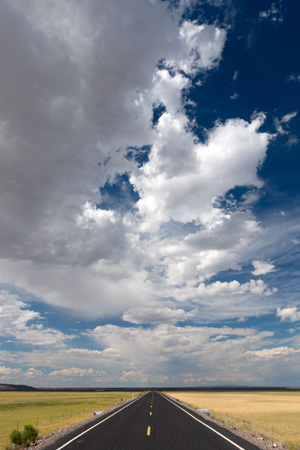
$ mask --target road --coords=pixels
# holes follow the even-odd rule
[[[92,450],[195,450],[259,450],[257,447],[224,429],[208,421],[173,401],[156,392],[149,392],[142,397],[110,413],[101,415],[96,423],[87,425],[58,440],[53,444],[45,448],[45,450],[79,450],[83,449]]]

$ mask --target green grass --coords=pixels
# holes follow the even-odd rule
[[[39,438],[52,432],[63,428],[73,423],[83,420],[92,416],[94,411],[103,411],[109,408],[115,404],[132,398],[133,395],[136,396],[140,393],[126,392],[0,392],[0,450],[4,449],[5,445],[9,443],[9,435],[13,429],[23,430],[25,424],[31,424],[39,430]]]

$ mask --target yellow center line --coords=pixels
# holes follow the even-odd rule
[[[150,436],[151,431],[151,427],[149,426],[148,425],[147,432],[147,436]]]
[[[150,412],[150,417],[152,414],[152,412]]]

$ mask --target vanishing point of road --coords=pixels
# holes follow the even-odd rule
[[[149,392],[144,395],[117,409],[112,412],[100,415],[98,420],[92,424],[88,424],[59,439],[53,444],[48,446],[43,450],[151,450],[259,450],[256,446],[231,433],[231,432],[204,419],[197,414],[165,396],[156,392]]]

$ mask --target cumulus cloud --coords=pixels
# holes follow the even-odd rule
[[[264,160],[271,135],[259,130],[265,119],[264,113],[255,114],[249,121],[238,118],[216,123],[207,133],[206,142],[199,142],[191,129],[183,95],[191,86],[191,77],[211,70],[219,64],[226,39],[226,30],[218,26],[178,20],[164,2],[128,1],[98,2],[91,0],[86,4],[63,1],[50,7],[30,0],[26,6],[18,0],[1,3],[1,41],[10,43],[3,51],[3,63],[0,70],[2,105],[0,121],[2,187],[0,205],[2,213],[0,238],[1,248],[1,281],[27,290],[43,301],[70,309],[76,314],[88,317],[119,316],[136,308],[146,308],[150,302],[156,301],[161,277],[166,288],[189,283],[191,279],[200,282],[223,270],[240,270],[239,258],[254,235],[259,233],[259,225],[246,208],[235,214],[224,211],[217,201],[235,186],[262,187],[257,170]],[[131,209],[121,212],[105,195],[105,186],[113,186],[117,178],[126,174],[128,180],[124,185],[136,195]],[[150,154],[141,164],[127,154],[129,148],[133,153],[146,145]],[[165,107],[153,128],[153,106],[161,104]],[[177,223],[181,236],[173,243],[170,223]],[[192,223],[199,229],[196,234],[183,227]]]
[[[261,187],[262,183],[257,176],[257,166],[263,162],[267,146],[271,136],[267,133],[261,133],[257,131],[263,123],[265,118],[263,114],[256,115],[250,123],[240,119],[230,119],[224,124],[218,123],[210,132],[206,143],[194,144],[194,136],[184,131],[187,123],[187,117],[180,115],[174,117],[166,112],[161,118],[157,127],[157,131],[160,140],[153,146],[149,161],[139,173],[133,174],[130,179],[132,183],[141,194],[141,198],[136,205],[144,220],[144,227],[145,231],[171,219],[186,222],[196,221],[201,222],[208,226],[218,222],[224,216],[219,208],[214,208],[213,203],[216,198],[223,195],[231,188],[238,185],[254,186]],[[168,148],[173,148],[171,153]]]
[[[252,271],[252,274],[256,276],[263,275],[273,272],[276,270],[274,265],[269,263],[263,262],[264,261],[253,260],[252,263],[255,269],[256,270]]]
[[[263,232],[251,209],[264,183],[257,173],[265,159],[269,143],[274,136],[262,129],[266,116],[258,112],[247,120],[238,117],[216,122],[201,142],[193,131],[193,124],[186,113],[187,95],[198,75],[205,77],[220,64],[227,35],[224,27],[185,20],[179,16],[190,2],[180,2],[177,11],[170,9],[168,3],[151,0],[72,1],[48,2],[5,0],[0,4],[0,40],[3,44],[0,71],[0,163],[1,191],[0,264],[1,282],[28,291],[38,300],[67,309],[75,316],[85,319],[104,317],[122,318],[136,325],[148,324],[152,327],[120,327],[108,325],[81,332],[83,336],[94,339],[95,349],[69,348],[74,337],[46,325],[43,317],[18,296],[2,290],[0,298],[0,324],[3,337],[32,345],[33,352],[0,353],[13,366],[18,360],[27,368],[18,375],[54,384],[57,379],[77,379],[104,382],[149,380],[166,381],[171,366],[176,381],[178,363],[190,378],[195,378],[201,363],[208,365],[202,380],[212,379],[214,366],[210,355],[214,353],[226,364],[224,355],[230,352],[237,377],[246,372],[238,367],[238,353],[257,349],[272,334],[246,329],[174,326],[178,322],[237,318],[270,312],[270,295],[277,291],[259,279],[240,282],[234,279],[225,282],[210,280],[221,272],[241,270],[253,240]],[[120,198],[110,198],[120,178],[129,206],[121,209]],[[254,260],[255,276],[273,271],[273,265]],[[246,191],[239,203],[228,197],[228,191],[242,186]],[[291,113],[278,120],[278,130],[285,130],[296,113]],[[56,346],[56,352],[38,350],[39,345]],[[211,0],[211,5],[225,5],[225,1]],[[160,112],[154,123],[154,112],[159,106]],[[161,365],[156,375],[153,361]],[[227,377],[234,372],[226,365]],[[161,342],[161,353],[156,347]]]
[[[112,325],[100,326],[91,331],[90,335],[97,343],[116,350],[121,356],[122,364],[130,370],[130,365],[137,371],[142,371],[145,376],[155,372],[155,376],[170,374],[170,370],[175,377],[192,372],[196,373],[200,371],[203,377],[212,375],[212,371],[215,371],[215,356],[222,365],[222,370],[224,375],[229,373],[229,366],[225,360],[229,358],[231,362],[231,367],[235,366],[235,361],[238,365],[238,355],[241,349],[253,349],[272,336],[271,332],[260,332],[256,330],[225,327],[194,327],[190,326],[182,327],[164,324],[149,328],[139,327],[135,328],[129,327],[125,328]],[[159,349],[156,343],[159,342]]]
[[[239,282],[235,280],[230,282],[223,282],[223,283],[219,281],[206,285],[204,283],[200,283],[198,289],[199,294],[207,296],[224,295],[230,294],[233,295],[239,295],[244,294],[248,292],[256,294],[265,295],[269,296],[277,290],[270,290],[266,284],[261,280],[252,280],[243,284],[239,283]]]
[[[242,378],[252,384],[261,385],[268,381],[276,383],[280,370],[273,365],[278,358],[292,357],[290,370],[295,378],[298,372],[299,352],[296,346],[289,348],[280,344],[280,340],[276,339],[273,332],[259,331],[253,328],[212,327],[187,326],[183,327],[167,324],[149,327],[121,327],[113,325],[98,326],[84,334],[94,341],[94,350],[80,348],[59,349],[54,354],[49,348],[44,351],[35,348],[30,354],[21,351],[13,352],[0,351],[0,358],[8,361],[2,372],[4,378],[8,376],[17,381],[24,380],[24,374],[32,376],[31,381],[37,382],[42,386],[52,386],[59,380],[70,386],[75,386],[80,381],[81,386],[100,385],[119,385],[120,379],[124,385],[150,383],[154,385],[171,385],[178,382],[187,384],[199,382],[201,384],[215,384],[217,380],[225,380],[229,383],[235,383]],[[23,370],[17,369],[18,373],[9,367],[17,360],[29,368]],[[219,363],[216,368],[216,357]]]
[[[42,371],[37,369],[33,367],[30,367],[24,374],[25,378],[35,378],[44,376]]]
[[[290,307],[286,308],[277,308],[277,317],[280,317],[281,322],[282,321],[291,322],[295,322],[300,320],[300,311],[298,311],[297,307]]]
[[[145,307],[141,308],[135,308],[127,311],[122,315],[123,320],[128,321],[132,323],[139,324],[150,324],[169,323],[169,324],[186,321],[196,315],[197,310],[187,312],[182,309],[172,309],[168,307]]]
[[[253,356],[259,359],[263,359],[268,360],[278,358],[287,357],[296,353],[299,353],[300,351],[299,349],[297,349],[286,347],[276,347],[278,348],[265,349],[257,351],[249,351],[245,353],[248,355]]]
[[[7,383],[11,384],[13,382],[17,384],[24,384],[24,380],[28,382],[32,382],[32,380],[36,381],[41,379],[44,373],[40,370],[32,367],[26,370],[19,368],[12,368],[4,366],[0,366],[0,379],[3,383]]]
[[[220,56],[224,46],[226,35],[226,30],[210,25],[198,25],[195,23],[184,21],[180,29],[180,38],[184,44],[184,47],[182,51],[183,55],[177,53],[178,65],[186,74],[195,74],[202,68],[210,69],[219,63]]]
[[[22,371],[21,369],[12,369],[5,366],[0,366],[0,375],[1,377],[6,376],[10,377],[15,375],[19,375]]]
[[[74,367],[71,367],[71,368],[59,370],[52,371],[49,375],[49,377],[62,377],[82,377],[88,375],[92,375],[93,373],[93,369],[82,369]]]
[[[113,182],[118,174],[131,173],[130,182],[142,200],[138,207],[142,215],[142,204],[151,202],[148,192],[142,193],[143,187],[134,183],[134,174],[142,173],[134,159],[125,158],[128,146],[136,148],[148,144],[157,149],[163,128],[167,139],[171,127],[179,127],[177,135],[181,140],[176,149],[186,141],[191,149],[194,135],[184,133],[188,121],[183,111],[182,91],[190,85],[189,76],[215,67],[220,60],[226,37],[226,31],[216,26],[183,21],[180,26],[163,2],[118,1],[98,3],[92,0],[86,5],[64,1],[52,6],[29,1],[25,9],[23,1],[14,0],[1,3],[1,41],[11,43],[3,48],[3,62],[1,74],[2,110],[0,120],[2,152],[1,171],[2,194],[1,199],[2,220],[1,229],[3,281],[29,290],[44,301],[76,310],[87,315],[117,313],[139,303],[137,292],[144,292],[145,301],[149,298],[142,264],[149,264],[139,243],[142,225],[137,226],[137,217],[123,217],[114,210],[101,208],[102,197],[99,188]],[[160,119],[157,130],[151,129],[152,105],[158,101],[166,105],[167,111]],[[151,228],[151,219],[143,216],[144,229]],[[171,170],[180,170],[180,163],[186,159],[183,154],[176,164]],[[89,312],[83,305],[83,298],[89,298]],[[165,68],[157,69],[158,61],[164,61]],[[187,168],[193,162],[187,157]],[[120,282],[118,288],[112,279]]]
[[[60,331],[55,329],[46,327],[41,323],[31,323],[41,318],[40,314],[27,308],[27,304],[20,300],[17,295],[11,294],[3,289],[0,293],[0,335],[3,337],[12,337],[26,344],[37,345],[52,345],[59,346],[63,345],[65,341],[74,338],[74,335],[66,335]]]

